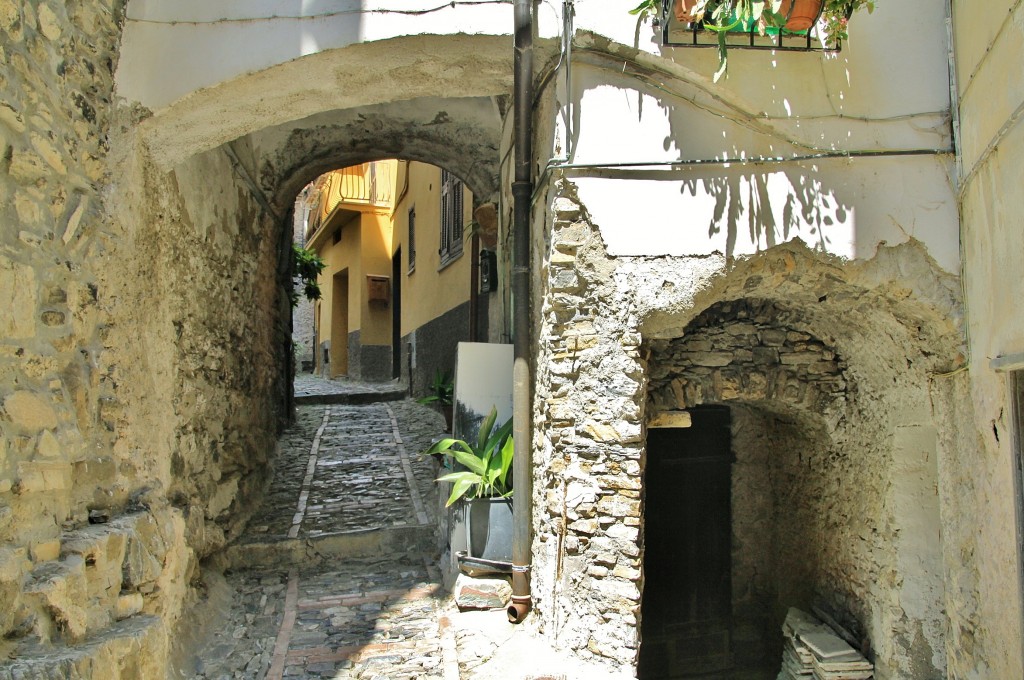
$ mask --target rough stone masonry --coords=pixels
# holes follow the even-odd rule
[[[135,127],[149,112],[114,106],[113,85],[124,3],[118,0],[79,2],[0,0],[0,58],[10,66],[0,76],[0,203],[5,227],[0,233],[0,569],[0,648],[16,653],[25,668],[98,677],[156,677],[165,667],[173,627],[187,598],[198,559],[221,546],[237,531],[246,514],[239,499],[256,492],[274,442],[281,400],[272,378],[284,364],[284,330],[262,320],[287,303],[281,284],[276,236],[223,152],[204,153],[167,172],[154,170]]]
[[[645,424],[650,414],[708,404],[727,404],[733,412],[733,608],[738,634],[754,648],[764,648],[767,620],[784,616],[787,605],[824,606],[861,634],[873,650],[880,677],[917,677],[923,668],[944,672],[942,565],[937,547],[940,522],[937,504],[910,507],[936,487],[935,438],[902,439],[930,423],[929,373],[955,362],[957,302],[954,280],[938,272],[916,245],[881,250],[873,260],[846,264],[790,243],[743,262],[699,257],[609,258],[600,235],[567,181],[555,181],[545,249],[536,250],[539,276],[537,362],[535,516],[535,587],[546,635],[560,645],[619,664],[635,664],[642,612]],[[931,548],[908,538],[935,534]]]

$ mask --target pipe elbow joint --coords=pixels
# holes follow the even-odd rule
[[[523,621],[532,608],[532,600],[530,596],[520,596],[512,595],[512,603],[508,606],[507,611],[508,620],[512,623],[518,624]]]

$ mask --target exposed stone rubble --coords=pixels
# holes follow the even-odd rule
[[[783,666],[777,680],[808,680],[812,677],[816,680],[870,680],[873,676],[873,665],[828,626],[811,615],[796,608],[790,608],[783,626],[784,643]]]
[[[0,680],[25,677],[70,678],[132,678],[161,673],[168,646],[167,632],[162,617],[168,614],[162,591],[183,591],[190,552],[184,542],[184,523],[179,515],[170,515],[172,521],[164,521],[159,514],[142,511],[118,517],[107,524],[91,525],[63,534],[56,553],[33,568],[26,555],[9,550],[5,569],[31,568],[24,576],[22,594],[6,602],[5,613],[26,630],[17,629],[6,645],[8,662],[0,666]],[[142,649],[145,655],[135,656]]]
[[[460,573],[456,579],[453,596],[456,606],[461,610],[479,610],[502,609],[507,606],[511,598],[512,592],[510,580],[506,578],[496,577],[473,577]]]
[[[936,550],[940,520],[936,505],[912,498],[932,498],[936,482],[934,437],[928,438],[931,375],[959,362],[955,321],[959,315],[954,285],[915,244],[880,250],[874,259],[848,263],[789,243],[744,260],[727,261],[711,257],[611,257],[569,181],[553,182],[548,234],[534,252],[540,271],[535,305],[539,330],[534,424],[535,502],[534,597],[552,644],[614,666],[633,666],[639,645],[642,592],[642,479],[645,457],[645,422],[655,414],[710,404],[728,405],[733,416],[733,615],[737,625],[737,659],[764,659],[765,645],[774,646],[774,606],[819,601],[850,618],[841,622],[871,640],[877,656],[895,677],[935,663],[943,643],[942,567]],[[893,632],[913,625],[900,609],[889,606],[894,599],[914,609],[925,633]]]
[[[846,366],[833,349],[808,333],[792,329],[806,324],[795,311],[786,308],[784,304],[771,301],[739,300],[713,306],[689,324],[685,336],[674,342],[652,341],[651,350],[659,356],[649,373],[651,398],[648,406],[655,411],[687,408],[691,406],[741,398],[751,401],[776,400],[825,414],[835,400],[845,398],[848,385],[842,374]]]

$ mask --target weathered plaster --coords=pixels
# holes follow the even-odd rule
[[[935,449],[899,443],[898,428],[942,427],[931,414],[928,374],[962,365],[957,328],[950,320],[958,305],[955,284],[916,244],[884,250],[868,262],[842,262],[795,245],[779,246],[746,261],[696,257],[612,258],[567,182],[553,202],[551,248],[540,262],[542,277],[536,418],[538,466],[535,499],[542,511],[535,524],[538,598],[547,633],[559,645],[622,663],[633,663],[639,642],[636,625],[642,580],[640,504],[619,503],[640,497],[645,417],[650,409],[683,408],[699,403],[741,401],[784,423],[793,408],[820,424],[808,431],[798,424],[785,438],[808,441],[813,473],[798,467],[787,473],[794,479],[775,487],[797,495],[776,498],[778,554],[784,556],[773,574],[808,573],[798,589],[778,583],[779,607],[814,600],[841,614],[871,642],[880,677],[903,677],[923,664],[940,672],[945,662],[941,615],[942,588],[935,552],[898,539],[904,521],[914,527],[915,515],[895,512],[908,494],[920,493],[913,470],[927,470]],[[792,361],[766,346],[780,368],[759,383],[751,370],[741,368],[734,378],[714,366],[730,365],[741,353],[709,337],[700,355],[669,361],[665,352],[669,338],[701,340],[691,327],[700,311],[742,299],[775,301],[775,310],[764,318],[799,343],[825,342],[818,359],[804,364],[809,348],[795,345]],[[688,362],[705,367],[703,388],[656,391],[661,376],[684,370]],[[808,388],[835,354],[843,358],[843,380],[823,393]],[[832,510],[796,502],[802,497],[836,499]],[[937,497],[927,526],[938,531]],[[727,337],[745,348],[752,344],[726,328]],[[923,554],[932,566],[923,572],[916,567]],[[784,474],[786,458],[778,460],[773,475]],[[894,641],[889,632],[904,627],[908,631]],[[817,546],[803,559],[798,546]],[[696,285],[675,285],[696,278]]]

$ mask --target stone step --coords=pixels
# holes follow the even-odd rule
[[[49,542],[46,552],[32,551],[35,562],[29,559],[25,549],[8,549],[0,573],[0,594],[8,600],[1,611],[7,647],[31,644],[52,645],[56,648],[84,643],[104,634],[119,622],[133,617],[144,609],[151,613],[172,606],[184,595],[185,587],[167,589],[167,569],[180,570],[190,554],[184,549],[180,517],[171,512],[140,511],[122,515],[109,522],[86,525],[72,530]]]
[[[407,387],[396,386],[374,390],[341,392],[322,394],[296,394],[293,401],[297,405],[329,404],[352,405],[364,405],[372,403],[387,401],[400,401],[409,396]]]
[[[61,534],[58,558],[38,562],[20,578],[20,595],[12,607],[20,621],[21,637],[32,637],[41,644],[75,644],[100,634],[117,622],[143,611],[147,595],[156,592],[156,583],[164,569],[165,541],[155,519],[147,512],[125,515],[105,524],[90,525]]]
[[[168,638],[164,627],[158,616],[138,615],[117,622],[101,632],[75,645],[54,645],[25,640],[16,646],[9,659],[0,665],[0,680],[136,680],[163,677],[162,665],[167,656]]]
[[[436,548],[436,527],[432,525],[422,525],[358,530],[294,539],[285,538],[264,540],[252,539],[232,545],[215,558],[216,566],[223,569],[237,569],[254,567],[291,566],[300,566],[319,563],[336,558],[357,557],[415,552],[430,552]]]

